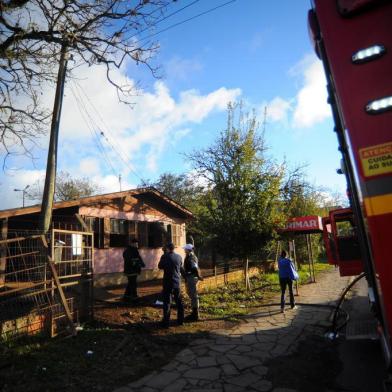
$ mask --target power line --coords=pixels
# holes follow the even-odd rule
[[[107,143],[111,148],[118,156],[127,168],[138,178],[143,182],[143,179],[134,169],[129,162],[129,158],[122,150],[117,144],[113,135],[111,136],[113,143],[109,140],[107,136],[100,126],[94,120],[94,124],[99,131],[101,136],[105,139]],[[96,114],[97,114],[105,128],[108,134],[111,134],[107,125],[99,112],[84,90],[82,88],[76,81],[75,83],[78,87],[80,92],[85,96],[89,104]],[[113,145],[116,144],[116,146]]]
[[[95,130],[93,125],[89,122],[88,117],[91,121],[91,118],[81,98],[77,95],[77,91],[71,86],[71,91],[74,97],[77,104],[78,109],[92,136],[98,149],[114,175],[116,175],[116,172],[112,163],[109,157],[106,153],[104,147],[101,142],[99,136]]]
[[[182,21],[176,23],[155,33],[149,35],[140,39],[139,42],[147,40],[157,35],[167,31],[178,26],[186,23],[202,16],[212,12],[220,8],[222,8],[228,5],[237,1],[238,0],[231,0],[224,3],[193,16]]]
[[[127,38],[129,39],[134,37],[156,26],[163,21],[177,14],[186,9],[199,2],[201,0],[194,0],[194,1],[187,5],[165,16],[158,20],[150,26],[148,26],[132,35],[129,37]],[[163,8],[165,6],[161,7],[160,6],[159,10]]]

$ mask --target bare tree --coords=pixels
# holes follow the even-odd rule
[[[90,179],[86,177],[78,178],[80,177],[72,177],[70,173],[61,170],[56,177],[55,196],[54,194],[55,201],[63,201],[72,200],[93,195],[102,192],[101,186]],[[37,180],[31,187],[27,195],[30,200],[41,201],[43,194],[43,190],[41,182]]]
[[[58,61],[62,47],[66,46],[67,52],[74,57],[73,68],[86,64],[91,65],[100,64],[105,65],[107,78],[117,90],[120,101],[127,102],[134,92],[135,86],[116,81],[112,76],[113,69],[123,67],[128,61],[145,64],[155,75],[156,69],[150,61],[158,46],[150,40],[140,40],[136,37],[144,31],[146,35],[163,16],[169,4],[176,0],[0,0],[0,150],[6,157],[17,152],[28,153],[31,145],[36,142],[37,136],[44,134],[47,130],[51,112],[42,105],[41,95],[45,86],[55,82],[58,66]]]

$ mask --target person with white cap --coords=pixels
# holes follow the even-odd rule
[[[184,262],[184,276],[186,284],[187,293],[191,301],[192,313],[185,318],[186,321],[198,321],[199,317],[199,300],[197,288],[197,284],[199,280],[203,280],[199,273],[198,260],[196,256],[193,251],[194,248],[193,245],[188,243],[182,248],[185,250],[186,256]]]

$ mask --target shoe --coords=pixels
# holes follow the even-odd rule
[[[184,321],[182,320],[177,320],[177,325],[180,326],[184,324]]]
[[[297,309],[299,308],[295,305],[290,308],[293,310]]]
[[[285,313],[285,309],[283,308],[281,308],[281,313]]]

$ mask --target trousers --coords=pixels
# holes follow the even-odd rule
[[[292,284],[293,286],[293,281],[289,278],[279,278],[280,285],[281,289],[281,308],[284,309],[285,303],[285,297],[286,287],[288,287],[289,291],[290,303],[291,307],[295,307],[295,302],[294,298],[293,289]]]
[[[130,298],[128,299],[137,298],[137,274],[127,274],[128,281],[124,295],[125,298]]]
[[[193,309],[199,308],[199,300],[197,288],[198,278],[192,275],[190,275],[186,277],[186,285],[187,293],[191,301],[192,310]]]
[[[162,296],[163,296],[163,322],[168,325],[170,320],[171,306],[171,298],[173,297],[174,302],[176,303],[177,309],[177,322],[182,323],[184,319],[184,308],[181,296],[180,288],[164,288]]]

